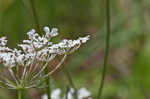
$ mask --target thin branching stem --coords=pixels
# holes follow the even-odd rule
[[[75,92],[73,95],[74,98],[77,99],[77,89],[75,85],[69,72],[65,67],[65,71],[64,71],[67,78],[69,82],[70,85],[72,85],[70,86],[74,88]],[[66,93],[66,95],[67,95],[67,94]]]
[[[9,70],[10,74],[15,81],[18,86],[19,84],[19,83],[15,75],[13,70],[10,68]]]
[[[106,30],[107,34],[106,35],[106,46],[105,51],[104,62],[103,67],[102,76],[99,89],[98,92],[98,94],[97,99],[101,99],[101,97],[104,85],[105,77],[106,75],[107,65],[109,53],[109,47],[110,43],[109,45],[110,41],[110,32],[111,34],[110,27],[110,0],[106,0]]]
[[[62,65],[65,60],[67,56],[66,54],[65,54],[57,66],[50,72],[43,77],[47,77],[52,74]]]
[[[46,69],[48,68],[46,68],[48,64],[48,62],[46,62],[44,66],[43,65],[43,69],[42,67],[41,70],[36,74],[34,74],[36,75],[32,77],[31,81],[36,78]]]
[[[50,75],[56,71],[61,65],[65,60],[67,55],[64,55],[64,56],[57,66],[50,72],[48,74],[48,66],[46,67],[45,72],[45,77],[44,75],[46,86],[47,84],[47,89],[46,87],[48,99],[51,99],[50,95],[51,97],[51,92],[49,84],[50,84],[49,75]]]
[[[28,75],[30,75],[34,66],[35,66],[37,53],[36,51],[35,54],[33,61],[32,59],[32,65],[31,63],[28,71]]]
[[[65,71],[64,71],[67,78],[71,86],[72,87],[76,89],[75,85],[74,84],[71,76],[68,70],[65,68]]]
[[[46,68],[48,64],[48,61],[49,63],[52,59],[53,61],[53,58],[48,59],[46,62],[44,62],[43,66],[38,73],[34,75],[31,79],[31,81],[36,78],[46,69],[48,68]],[[36,68],[34,68],[35,70],[38,66],[37,64]],[[48,74],[48,73],[47,72],[47,74]],[[45,73],[45,75],[46,75],[46,74]]]

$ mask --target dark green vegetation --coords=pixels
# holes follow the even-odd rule
[[[43,26],[58,27],[60,35],[52,40],[57,42],[64,38],[70,38],[74,39],[80,36],[91,34],[91,40],[86,44],[81,47],[80,50],[69,56],[64,64],[51,78],[51,88],[56,88],[60,87],[64,90],[64,94],[68,86],[72,86],[69,82],[68,78],[65,74],[63,69],[65,67],[71,76],[74,85],[77,89],[83,87],[85,87],[91,91],[94,98],[96,98],[99,84],[99,74],[103,70],[98,68],[103,65],[106,32],[105,27],[105,7],[104,0],[35,0],[35,6],[37,17],[38,22],[41,30],[36,31],[42,31]],[[110,54],[107,72],[105,82],[104,91],[102,95],[103,99],[148,99],[150,90],[150,40],[149,36],[150,28],[150,0],[111,0],[111,27]],[[23,40],[26,36],[26,32],[33,28],[37,28],[35,18],[29,0],[0,0],[0,35],[3,36],[3,35],[7,36],[9,41],[8,43],[10,47],[14,47]],[[13,99],[12,96],[15,99],[16,94],[14,90],[8,91],[9,90],[4,91],[3,88],[0,92],[0,99]],[[40,95],[44,93],[44,90],[38,91],[33,89],[25,93],[27,94],[26,98],[32,97],[32,99],[39,99]],[[59,58],[55,60],[58,62]]]

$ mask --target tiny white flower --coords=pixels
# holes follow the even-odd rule
[[[53,37],[58,35],[58,29],[56,28],[52,28],[51,33],[50,33],[52,37]]]
[[[42,96],[42,99],[48,99],[47,95],[46,94]]]
[[[90,97],[91,95],[91,93],[85,88],[81,88],[78,92],[78,99],[84,99],[86,98],[91,99],[87,97]]]
[[[61,94],[61,90],[58,88],[54,90],[53,90],[51,94],[51,98],[54,99],[61,99],[60,94]]]
[[[50,31],[49,27],[45,26],[43,30],[46,32],[44,33],[50,33]]]
[[[5,46],[7,42],[6,37],[1,37],[0,40],[0,46]]]
[[[61,96],[61,91],[58,87],[57,89],[51,91],[53,92],[49,93],[51,94],[51,99],[61,99],[60,94]],[[42,97],[42,99],[48,99],[47,95],[45,93]]]
[[[89,40],[90,35],[89,35],[85,37],[80,37],[79,39],[83,42],[81,43],[86,43],[87,41],[88,40]]]
[[[76,91],[72,88],[70,88],[70,90],[67,94],[68,99],[74,99],[73,96],[73,95],[75,92]]]

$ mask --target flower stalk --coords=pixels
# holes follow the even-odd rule
[[[19,88],[17,91],[17,99],[22,99],[22,94],[23,96],[22,92],[21,88],[20,90]]]
[[[73,95],[74,99],[77,99],[77,88],[76,88],[71,76],[68,70],[65,68],[65,71],[64,71],[67,78],[69,82],[69,83],[74,90],[74,91]]]
[[[46,91],[48,99],[51,99],[51,91],[50,84],[50,80],[49,76],[47,77],[45,77],[46,89]],[[48,74],[49,69],[48,71],[48,65],[45,69],[45,74]]]
[[[98,92],[98,94],[97,99],[101,99],[101,97],[104,85],[105,78],[107,69],[108,58],[109,54],[110,40],[110,32],[111,34],[110,26],[111,28],[110,19],[110,0],[106,0],[106,6],[105,4],[106,8],[106,34],[107,32],[106,37],[106,44],[105,51],[104,62],[103,67],[102,76],[99,89]]]

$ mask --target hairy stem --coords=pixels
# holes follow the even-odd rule
[[[105,51],[104,62],[103,67],[102,76],[99,89],[97,99],[101,99],[101,97],[104,85],[105,77],[106,75],[107,65],[109,53],[109,47],[110,43],[109,45],[110,41],[110,32],[111,34],[110,27],[110,0],[106,0],[106,33],[107,31],[106,38],[106,46]]]

